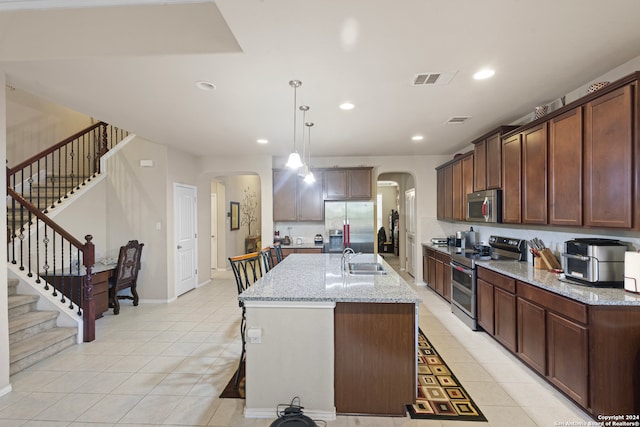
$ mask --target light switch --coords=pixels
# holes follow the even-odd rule
[[[155,229],[158,231],[162,230],[161,229],[161,221],[160,223],[159,221],[155,223]]]
[[[262,332],[261,328],[248,328],[247,330],[247,334],[248,342],[251,343],[256,344],[261,343],[262,333]]]

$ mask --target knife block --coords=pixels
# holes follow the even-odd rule
[[[548,270],[560,269],[562,268],[560,264],[555,256],[549,248],[545,248],[539,251],[540,257]]]
[[[541,258],[537,256],[534,256],[533,261],[534,269],[544,269],[546,268]]]

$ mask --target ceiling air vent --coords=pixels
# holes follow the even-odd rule
[[[472,117],[469,116],[453,116],[455,117],[450,117],[444,124],[454,125],[458,124],[462,124],[466,122],[466,121]]]
[[[457,72],[445,72],[439,73],[433,72],[431,73],[421,73],[414,75],[412,82],[412,86],[421,86],[444,85],[449,84]]]

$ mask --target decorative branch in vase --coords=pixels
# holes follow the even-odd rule
[[[248,186],[244,191],[244,196],[243,200],[241,204],[241,225],[247,225],[248,229],[248,236],[251,237],[252,236],[251,229],[252,224],[257,223],[258,218],[257,215],[257,208],[258,206],[257,195],[255,191],[251,191]]]

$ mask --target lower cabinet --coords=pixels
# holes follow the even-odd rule
[[[451,278],[450,255],[433,249],[429,248],[423,246],[423,279],[431,289],[435,291],[447,301],[451,301]]]
[[[491,335],[495,335],[494,324],[494,286],[491,284],[481,279],[477,279],[477,317],[478,325],[488,333]]]
[[[515,295],[497,287],[494,290],[495,320],[495,338],[511,351],[516,351],[516,299]]]
[[[516,309],[515,280],[501,274],[479,267],[477,270],[478,277],[477,284],[477,308],[478,324],[498,341],[512,352],[516,352]]]
[[[517,353],[519,357],[535,370],[541,374],[546,376],[546,339],[545,308],[521,298],[517,298],[518,340],[518,346]]]
[[[287,257],[289,255],[293,253],[304,253],[319,254],[323,252],[323,250],[321,247],[317,248],[298,248],[284,247],[283,245],[282,250],[282,255],[283,259]]]

